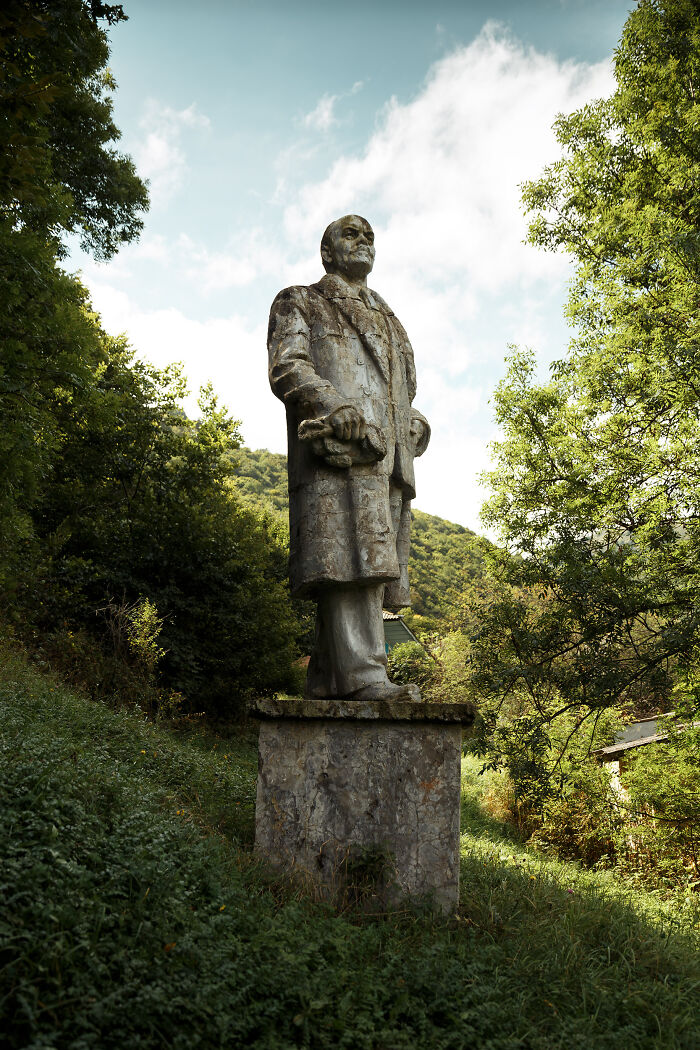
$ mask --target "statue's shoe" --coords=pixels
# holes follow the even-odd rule
[[[384,683],[371,684],[360,689],[345,698],[350,701],[396,701],[421,702],[420,688],[414,684],[399,685],[388,681]]]

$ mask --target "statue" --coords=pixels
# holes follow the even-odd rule
[[[397,609],[410,604],[407,568],[410,543],[410,502],[415,495],[413,460],[424,452],[431,434],[426,418],[411,406],[417,388],[413,352],[404,328],[383,299],[366,285],[375,259],[374,234],[367,220],[350,214],[328,225],[321,242],[321,256],[326,274],[316,285],[287,287],[276,296],[271,308],[268,339],[270,383],[274,392],[285,404],[287,413],[290,526],[290,571],[292,594],[313,598],[317,604],[315,642],[308,669],[305,695],[311,699],[332,698],[352,700],[421,699],[417,687],[392,684],[387,677],[382,608]]]

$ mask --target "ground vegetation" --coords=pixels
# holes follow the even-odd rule
[[[621,1038],[642,1049],[692,1050],[697,1045],[698,915],[696,900],[630,888],[617,877],[540,857],[482,807],[488,784],[473,759],[465,764],[462,822],[462,888],[459,913],[440,920],[418,906],[371,920],[351,906],[335,912],[264,869],[250,854],[256,764],[255,740],[154,726],[134,711],[116,711],[71,693],[56,677],[41,675],[4,642],[0,674],[1,820],[4,907],[0,921],[0,1014],[8,1047],[44,1047],[163,1047],[340,1048],[488,1046],[497,1050],[619,1046]]]

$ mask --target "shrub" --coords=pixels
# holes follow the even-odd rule
[[[676,883],[682,883],[700,891],[700,727],[683,727],[669,723],[669,743],[641,748],[624,773],[623,781],[629,800],[624,832],[628,844],[627,864],[637,869],[650,869]]]
[[[429,687],[435,675],[436,667],[434,660],[420,643],[412,641],[395,645],[390,651],[388,657],[388,673],[391,680],[399,684],[414,683],[422,690]]]

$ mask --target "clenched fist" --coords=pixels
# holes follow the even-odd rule
[[[362,440],[366,436],[367,430],[366,422],[361,412],[353,406],[338,408],[329,415],[327,421],[333,429],[335,437],[340,440]]]

